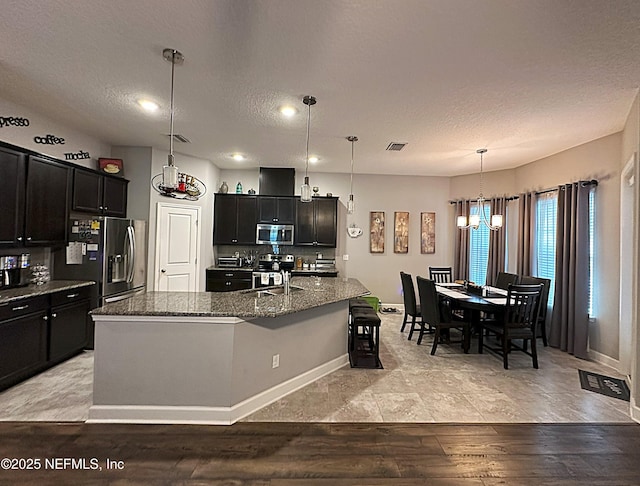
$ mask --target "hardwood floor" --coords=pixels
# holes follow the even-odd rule
[[[130,485],[134,484],[314,486],[357,485],[591,485],[637,485],[640,477],[640,424],[395,424],[263,423],[238,423],[231,426],[140,425],[65,423],[0,423],[0,458],[40,458],[40,470],[5,470],[0,470],[0,484],[37,484]],[[78,470],[62,460],[52,464],[52,458],[84,459],[87,468],[98,465],[102,470]],[[107,460],[122,461],[122,469],[107,469]]]

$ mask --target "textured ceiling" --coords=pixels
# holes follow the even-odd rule
[[[162,58],[163,47],[181,50],[186,61],[175,70],[175,131],[191,140],[190,144],[177,143],[174,151],[207,159],[224,169],[282,165],[304,169],[307,112],[301,98],[308,93],[319,99],[311,114],[310,153],[321,158],[309,171],[349,172],[351,148],[346,136],[358,135],[355,147],[355,173],[449,175],[478,172],[477,148],[486,147],[485,170],[514,167],[621,130],[640,82],[640,0],[190,0],[0,0],[0,96],[26,106],[114,145],[140,145],[168,149],[171,65]],[[142,96],[159,102],[161,109],[153,116],[143,113],[134,102]],[[294,119],[283,119],[277,108],[290,103],[300,110]],[[401,152],[384,151],[389,142],[409,142]],[[246,154],[248,160],[238,163],[229,157],[234,151]]]

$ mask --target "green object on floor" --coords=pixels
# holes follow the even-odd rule
[[[380,309],[380,302],[378,297],[374,296],[363,296],[362,299],[365,300],[377,313]]]

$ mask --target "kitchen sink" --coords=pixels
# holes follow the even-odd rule
[[[256,290],[256,296],[258,297],[267,296],[282,295],[286,292],[283,286],[280,287],[276,287],[263,290]],[[304,288],[291,285],[289,289],[291,293],[302,290]]]

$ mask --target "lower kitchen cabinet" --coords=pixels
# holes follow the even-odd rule
[[[87,342],[87,334],[90,305],[90,286],[77,289],[57,292],[8,302],[0,305],[0,390],[7,388],[82,351]]]
[[[84,348],[87,342],[87,322],[88,314],[90,309],[89,300],[80,302],[51,308],[49,334],[49,346],[48,359],[53,362],[57,362],[77,353]]]
[[[15,384],[45,368],[47,364],[47,321],[49,310],[48,298],[44,296],[17,301],[0,306],[0,389],[4,389]]]
[[[222,292],[248,289],[252,289],[252,273],[250,270],[222,269],[206,269],[206,291],[211,292]]]

